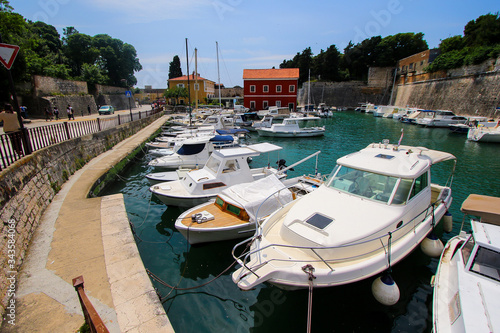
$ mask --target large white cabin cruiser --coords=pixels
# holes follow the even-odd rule
[[[432,283],[434,288],[433,297],[433,332],[437,333],[446,332],[500,332],[500,317],[498,313],[500,306],[500,198],[481,195],[471,194],[462,204],[461,211],[470,216],[471,232],[461,231],[459,235],[452,238],[447,243],[441,256],[437,271]]]
[[[362,150],[343,157],[337,160],[337,165],[323,185],[313,192],[275,212],[264,221],[250,240],[251,244],[249,251],[237,256],[245,242],[238,243],[233,250],[233,255],[242,266],[232,274],[233,281],[242,289],[248,290],[265,281],[283,288],[293,289],[309,287],[310,282],[316,287],[327,287],[347,284],[368,278],[385,271],[408,255],[433,229],[452,203],[451,188],[431,183],[431,166],[436,163],[456,158],[451,154],[419,147],[390,145],[385,139],[384,144],[374,143]],[[309,280],[311,271],[315,279]]]
[[[427,127],[447,127],[453,124],[464,124],[467,120],[467,118],[460,116],[455,115],[452,111],[444,110],[423,110],[420,116],[416,118],[416,124]]]
[[[202,169],[196,169],[186,173],[183,179],[158,184],[151,187],[150,191],[156,195],[161,201],[167,205],[171,205],[183,207],[191,207],[205,202],[213,198],[224,189],[235,184],[250,182],[267,176],[271,174],[277,174],[278,170],[269,166],[249,169],[248,159],[261,154],[280,150],[283,148],[266,142],[245,147],[228,148],[214,151]]]
[[[277,137],[310,137],[323,136],[325,132],[325,126],[317,127],[300,127],[298,122],[303,120],[299,118],[287,118],[283,120],[283,123],[274,124],[269,128],[262,128],[256,129],[260,136]]]

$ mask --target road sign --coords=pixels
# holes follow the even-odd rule
[[[125,91],[126,98],[127,97],[129,98],[132,97],[132,92],[129,90]]]
[[[0,43],[0,62],[9,70],[10,70],[18,52],[20,47],[19,46]]]

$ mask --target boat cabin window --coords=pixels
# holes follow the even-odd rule
[[[219,159],[214,158],[211,156],[208,160],[205,165],[205,167],[212,171],[212,172],[217,173],[221,163]]]
[[[500,253],[496,251],[480,246],[477,251],[472,264],[470,270],[479,274],[493,279],[500,282]]]
[[[182,155],[192,155],[200,153],[205,147],[205,143],[200,143],[198,144],[184,144],[177,152],[177,154]]]
[[[428,174],[426,171],[425,173],[418,177],[415,181],[410,195],[410,199],[417,195],[419,193],[428,186]]]
[[[461,250],[463,258],[464,264],[465,265],[467,265],[470,256],[474,247],[475,243],[474,238],[473,239],[472,235],[462,248]]]
[[[226,161],[225,165],[223,169],[223,173],[226,173],[236,171],[239,169],[239,165],[237,161],[233,159],[231,160]]]
[[[374,173],[367,171],[359,170],[344,166],[337,165],[327,181],[327,186],[349,193],[368,198],[386,203],[388,202],[396,186],[398,178]]]

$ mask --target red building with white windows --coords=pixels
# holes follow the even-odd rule
[[[296,110],[298,84],[299,72],[299,68],[286,68],[282,69],[244,69],[243,73],[244,87],[244,106],[252,110],[263,110],[270,106],[287,107],[291,110]]]

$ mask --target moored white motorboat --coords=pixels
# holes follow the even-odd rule
[[[278,124],[274,124],[269,128],[262,128],[256,129],[260,136],[279,137],[313,137],[320,136],[324,135],[325,131],[325,126],[317,127],[299,127],[299,118],[287,118],[283,120],[283,123]]]
[[[419,147],[391,145],[386,142],[373,144],[362,150],[340,158],[328,179],[318,189],[299,200],[295,200],[271,215],[264,221],[250,240],[250,250],[236,256],[246,241],[234,246],[233,255],[242,266],[232,274],[233,281],[242,289],[247,290],[267,281],[280,287],[291,289],[313,287],[327,287],[347,284],[368,278],[385,271],[408,255],[433,229],[450,207],[452,200],[450,187],[431,183],[430,167],[435,163],[456,159],[452,154]],[[309,279],[312,271],[314,279]]]
[[[433,295],[433,332],[495,332],[500,330],[500,317],[497,312],[500,307],[500,198],[481,195],[471,194],[462,204],[461,211],[472,217],[470,221],[472,232],[468,234],[464,231],[449,240],[441,256],[436,274],[431,282],[434,288]]]
[[[500,121],[494,126],[484,126],[472,127],[468,130],[467,137],[468,141],[483,142],[500,143]]]
[[[282,147],[267,143],[261,143],[243,147],[229,148],[213,151],[209,159],[203,168],[192,170],[186,174],[185,178],[175,181],[154,185],[150,189],[161,201],[167,205],[171,205],[183,207],[191,207],[205,202],[214,197],[223,190],[228,187],[236,184],[254,181],[272,174],[277,174],[278,170],[269,166],[251,169],[247,162],[249,158],[265,153],[281,150]],[[281,177],[286,176],[282,172]]]
[[[192,169],[180,168],[178,170],[172,171],[150,173],[145,176],[147,178],[151,185],[155,185],[155,184],[173,181],[179,180],[184,178],[187,172],[188,172]]]
[[[444,110],[422,110],[422,113],[416,119],[416,124],[427,127],[447,127],[452,124],[466,123],[467,119],[468,118],[464,117],[455,115],[452,111]]]
[[[295,199],[315,190],[323,182],[318,177],[302,176],[284,180],[280,180],[274,173],[264,178],[248,183],[234,185],[224,190],[217,195],[214,202],[210,201],[187,210],[176,219],[175,226],[191,244],[195,244],[248,237],[251,233],[255,232],[256,224],[274,211]],[[260,216],[258,222],[256,216]]]
[[[202,136],[184,140],[179,148],[172,154],[157,158],[149,162],[149,165],[154,167],[168,169],[176,169],[181,167],[186,168],[193,168],[202,167],[206,162],[211,154],[215,149],[234,146],[234,137],[230,136]]]

